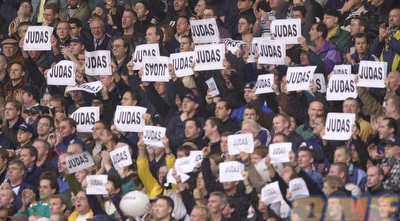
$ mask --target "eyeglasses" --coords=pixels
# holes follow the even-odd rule
[[[46,123],[40,123],[40,122],[37,124],[40,128],[40,126],[47,127],[50,125]]]
[[[113,43],[112,48],[115,48],[113,47],[119,48],[123,46],[124,45],[120,45],[116,44],[114,45]]]

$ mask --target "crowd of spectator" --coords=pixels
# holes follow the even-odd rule
[[[292,179],[303,178],[311,195],[318,195],[327,202],[325,220],[349,220],[352,215],[358,220],[367,212],[370,220],[398,220],[400,179],[400,0],[123,0],[47,0],[24,1],[14,0],[0,2],[1,46],[0,69],[0,219],[23,220],[79,221],[84,220],[190,220],[194,221],[251,220],[305,220],[311,209],[292,204],[289,183]],[[134,71],[133,53],[138,45],[158,43],[161,57],[175,53],[193,51],[196,46],[191,35],[190,20],[215,18],[221,38],[241,41],[237,51],[226,50],[223,70],[195,71],[192,76],[177,77],[172,67],[169,71],[172,79],[168,82],[146,82],[141,80],[142,71]],[[335,65],[350,64],[353,75],[358,73],[360,61],[387,61],[385,88],[357,87],[358,98],[348,98],[342,101],[327,101],[325,93],[319,93],[314,82],[308,91],[287,92],[286,72],[288,67],[316,66],[316,73],[323,73],[327,83]],[[301,35],[297,44],[286,44],[286,65],[266,65],[248,61],[253,37],[271,37],[271,23],[274,19],[301,19]],[[113,121],[117,105],[146,107],[145,124],[166,127],[162,148],[145,145],[141,133],[118,131]],[[80,90],[67,91],[65,86],[47,85],[46,75],[50,68],[62,60],[70,60],[77,64],[76,85],[99,81],[104,86],[96,95]],[[356,120],[350,139],[345,141],[324,139],[327,114],[333,112],[356,114]],[[23,40],[29,26],[49,26],[55,28],[51,39],[51,51],[25,51]],[[119,207],[122,196],[133,190],[143,191],[152,201],[142,218],[128,217]],[[85,73],[85,51],[110,50],[112,75],[91,76]],[[99,106],[100,120],[95,123],[91,133],[79,133],[71,114],[78,109],[87,106]],[[203,159],[189,175],[189,179],[183,182],[173,165],[176,159],[189,156],[193,150],[203,150]],[[251,133],[254,139],[254,152],[231,155],[228,150],[228,135]],[[243,181],[219,182],[219,163],[235,160],[244,164]],[[281,142],[291,142],[290,163],[271,164],[267,146]],[[108,174],[107,194],[98,196],[86,194],[86,176],[95,174]],[[95,165],[72,174],[66,168],[66,158],[85,151],[92,155]],[[115,168],[110,159],[110,151],[129,145],[133,165]],[[260,196],[263,186],[278,180],[283,200],[277,203],[262,202]],[[358,197],[364,194],[383,196],[367,209],[350,205],[337,195]],[[256,95],[257,76],[269,73],[274,74],[273,93]],[[205,81],[214,78],[220,94],[213,97]],[[170,168],[177,184],[166,184],[166,178]],[[398,203],[394,207],[388,199]]]

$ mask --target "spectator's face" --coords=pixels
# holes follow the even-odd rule
[[[277,143],[281,143],[285,142],[285,140],[283,136],[281,135],[277,135],[273,137],[272,143],[275,143],[273,144]]]
[[[282,0],[270,0],[269,3],[270,3],[270,7],[272,10],[276,10],[279,6],[281,4]]]
[[[400,27],[400,9],[394,9],[390,11],[389,18],[389,27],[392,29],[396,29]]]
[[[317,24],[313,25],[309,33],[310,37],[310,41],[315,42],[322,34],[322,33],[317,31],[317,25],[315,25]]]
[[[85,192],[81,191],[77,194],[77,195],[75,203],[76,211],[81,215],[88,213],[90,210],[90,206],[89,206],[87,198]]]
[[[293,11],[292,16],[293,19],[300,19],[303,24],[305,20],[305,19],[300,11]]]
[[[214,18],[215,16],[213,10],[209,9],[205,9],[204,12],[204,18],[206,19],[210,18]]]
[[[19,160],[21,160],[27,168],[28,167],[29,167],[33,165],[35,160],[35,157],[30,155],[30,153],[29,149],[22,149],[20,153],[20,157]]]
[[[228,153],[228,137],[226,136],[221,136],[220,144],[221,152],[224,153]]]
[[[323,188],[322,190],[325,196],[332,194],[335,190],[336,192],[336,188],[332,188],[330,184],[328,182],[324,182],[323,184]]]
[[[24,174],[24,170],[21,168],[19,168],[17,164],[11,164],[10,166],[9,164],[8,170],[8,174],[10,181],[18,180],[18,179],[22,178]]]
[[[67,121],[61,121],[59,125],[59,132],[61,137],[63,138],[75,133],[76,131],[76,129],[70,126],[69,122]]]
[[[244,98],[246,102],[246,103],[250,103],[254,95],[254,91],[253,90],[249,88],[245,88],[244,91]]]
[[[197,177],[196,182],[196,187],[199,189],[204,189],[205,187],[204,179],[202,173],[203,172],[200,172]]]
[[[356,100],[345,100],[343,103],[343,113],[352,113],[357,115],[359,113],[360,109]]]
[[[182,111],[188,113],[194,111],[198,106],[199,105],[195,102],[186,97],[183,99],[182,106]]]
[[[385,198],[379,199],[378,204],[378,208],[380,217],[383,218],[388,218],[394,214],[398,210],[398,206],[395,206],[395,202],[398,202],[398,198],[396,197],[389,197]]]
[[[82,183],[83,181],[86,177],[88,175],[87,170],[81,170],[77,172],[76,171],[75,176],[78,181],[78,182]]]
[[[61,213],[62,213],[64,208],[61,207],[63,207],[61,199],[56,198],[52,198],[51,200],[50,198],[50,210],[52,214]]]
[[[398,154],[399,150],[398,152],[399,146],[393,145],[385,145],[385,158],[389,158]]]
[[[250,157],[251,161],[252,164],[257,164],[258,162],[262,160],[262,156],[261,156],[257,154],[253,153],[253,155],[252,153]]]
[[[328,175],[339,177],[340,177],[339,169],[338,166],[334,165],[332,167],[331,165]]]
[[[80,30],[82,29],[78,27],[76,23],[70,23],[70,31],[69,33],[71,37],[75,37],[80,35]]]
[[[350,162],[350,158],[345,155],[345,150],[342,148],[340,148],[336,150],[334,154],[334,162],[339,162],[346,163],[346,164]]]
[[[192,51],[192,46],[190,40],[187,38],[181,38],[180,41],[180,52],[185,52]]]
[[[130,92],[125,92],[121,100],[122,107],[123,106],[133,106],[135,105],[134,103],[134,99],[133,101],[132,96]]]
[[[174,11],[180,11],[185,10],[186,6],[188,5],[187,0],[174,0],[173,7],[174,7]]]
[[[309,154],[307,151],[299,151],[298,156],[298,163],[301,168],[305,168],[311,166],[312,162],[313,164],[313,159]]]
[[[379,133],[379,137],[381,140],[390,138],[391,137],[394,130],[393,128],[391,129],[390,130],[388,126],[389,120],[382,120],[379,125],[378,132]]]
[[[33,146],[37,149],[38,153],[38,160],[42,160],[46,158],[48,154],[48,149],[47,151],[44,147],[44,145],[42,141],[37,141],[33,143]]]
[[[208,137],[212,135],[213,133],[213,128],[209,120],[207,120],[203,129],[205,133],[205,136]]]
[[[72,96],[71,96],[75,103],[79,103],[84,101],[84,99],[83,92],[78,90],[76,91],[72,91],[71,94],[72,92]]]
[[[252,134],[254,139],[256,139],[256,138],[258,134],[258,132],[253,127],[252,123],[243,123],[241,129],[241,133],[244,134]]]
[[[316,118],[315,120],[314,118],[313,125],[313,132],[314,134],[319,136],[322,131],[323,131],[325,126],[325,121],[324,123],[322,118]]]
[[[21,4],[17,13],[20,14],[24,14],[26,16],[30,17],[32,8],[30,4],[27,2],[25,2]]]
[[[206,219],[202,217],[201,210],[200,208],[194,208],[191,213],[190,216],[190,220],[193,221],[206,221]]]
[[[12,103],[7,103],[5,106],[5,119],[10,121],[14,120],[19,117],[19,116],[21,112],[16,109]]]
[[[195,122],[192,120],[190,120],[186,122],[185,127],[185,137],[188,139],[192,139],[198,137],[200,132],[200,128],[197,128]]]
[[[147,44],[158,44],[160,39],[160,36],[156,35],[156,28],[154,27],[149,27],[146,31],[146,38],[145,36]]]
[[[114,82],[114,78],[110,75],[102,75],[101,77],[100,75],[100,80],[102,84],[106,87],[110,87],[113,83]]]
[[[293,168],[291,166],[287,166],[283,168],[281,176],[283,180],[287,183],[289,183],[290,180],[292,175],[293,175]]]
[[[63,173],[65,172],[65,168],[66,162],[67,154],[63,154],[59,156],[58,163],[58,172],[62,174]]]
[[[374,166],[369,168],[368,167],[367,174],[367,187],[371,188],[375,188],[376,187],[380,184],[383,179],[383,176],[379,174],[378,168]]]
[[[63,106],[61,101],[50,101],[50,107],[51,105],[54,109],[55,113],[63,113],[64,111],[64,106]]]
[[[11,80],[17,80],[15,81],[22,79],[22,78],[25,74],[25,73],[22,68],[19,64],[13,64],[10,69],[10,71],[9,75]]]
[[[154,86],[159,95],[163,97],[164,96],[166,95],[166,86],[165,82],[156,82],[155,81]]]
[[[248,34],[251,33],[253,25],[246,20],[247,19],[241,18],[240,18],[238,22],[238,33],[244,35],[244,34]]]
[[[8,58],[11,58],[15,56],[18,50],[18,46],[15,44],[7,44],[3,45],[3,51],[4,55]]]
[[[309,107],[308,112],[308,113],[310,120],[316,119],[314,118],[318,115],[320,115],[324,113],[324,109],[323,105],[319,102],[312,102]]]
[[[69,46],[69,49],[74,56],[78,56],[83,49],[84,49],[84,45],[82,43],[78,42],[71,42]]]
[[[52,9],[45,9],[43,15],[44,19],[49,26],[53,26],[57,18],[58,18],[58,14],[54,13]]]
[[[255,121],[259,120],[258,119],[257,114],[255,109],[251,109],[245,108],[244,110],[243,119],[251,119]]]
[[[206,5],[205,0],[199,0],[196,6],[195,7],[194,11],[195,11],[197,16],[201,18],[203,17],[204,12]]]
[[[72,7],[76,7],[79,3],[79,0],[67,0],[68,5]]]
[[[105,129],[104,125],[101,123],[95,123],[92,129],[92,136],[94,140],[96,140],[100,139],[100,137],[103,133]]]
[[[138,2],[138,4],[137,2],[134,8],[134,12],[135,11],[139,19],[140,18],[144,18],[144,16],[146,16],[149,12],[150,11],[146,10],[145,5],[142,3]]]
[[[208,202],[207,206],[211,211],[214,215],[215,214],[222,210],[224,206],[221,202],[219,196],[210,196],[208,200]]]
[[[221,101],[217,103],[215,109],[215,117],[216,117],[222,120],[223,121],[225,121],[228,117],[229,119],[229,115],[231,111],[231,110],[226,109],[226,103],[223,101]]]
[[[32,136],[32,134],[28,132],[22,131],[20,128],[17,133],[17,137],[18,143],[23,144],[24,144],[30,140]]]
[[[163,183],[164,177],[166,177],[168,173],[168,167],[164,166],[161,166],[158,171],[158,179],[159,183]]]
[[[336,25],[337,23],[337,19],[338,21],[337,17],[325,14],[323,19],[323,23],[327,26],[329,30],[333,29]]]
[[[96,40],[99,40],[103,38],[105,34],[105,28],[103,24],[98,20],[93,20],[90,24],[91,32],[93,36]]]
[[[388,84],[392,90],[395,90],[398,86],[400,83],[400,74],[397,72],[391,71],[393,72],[389,72],[388,77],[387,75]]]
[[[355,48],[357,53],[361,55],[364,55],[368,50],[368,48],[367,39],[364,37],[360,38],[355,38]]]
[[[237,6],[240,12],[246,11],[248,9],[252,7],[250,6],[254,3],[250,0],[238,0]]]
[[[363,32],[363,28],[364,27],[360,26],[360,20],[358,19],[352,19],[350,26],[350,32],[351,36],[355,36],[356,34],[361,33]]]
[[[69,23],[65,22],[62,22],[57,25],[57,27],[56,32],[60,39],[63,40],[67,39],[70,33],[70,27]]]
[[[294,117],[290,117],[290,124],[289,131],[294,131],[297,127],[297,125],[296,121]]]
[[[124,43],[122,39],[118,39],[114,41],[113,40],[112,48],[112,52],[115,57],[119,59],[125,57],[127,55],[128,47],[124,47]]]
[[[275,135],[277,133],[281,133],[285,131],[288,127],[289,126],[287,122],[284,122],[284,120],[282,116],[277,116],[273,118],[273,127]]]
[[[135,19],[132,13],[130,12],[124,11],[122,18],[122,28],[127,29],[131,28],[134,25]]]
[[[52,189],[50,183],[51,183],[50,180],[45,179],[40,181],[40,185],[39,189],[40,199],[42,199],[44,201],[48,200],[55,192],[55,189]]]
[[[189,31],[190,27],[190,26],[187,19],[183,18],[179,18],[177,22],[176,30],[178,35],[180,36],[187,35],[185,34]]]
[[[1,190],[0,191],[0,207],[7,207],[11,205],[9,204],[13,202],[12,195],[12,190],[10,189],[3,189]]]
[[[154,205],[153,209],[155,217],[159,220],[163,220],[170,216],[170,215],[172,212],[172,208],[168,207],[167,201],[163,199],[158,199]]]

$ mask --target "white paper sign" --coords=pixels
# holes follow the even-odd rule
[[[143,60],[143,70],[142,81],[153,82],[168,82],[170,78],[169,69],[168,67],[169,63],[169,57],[161,56],[156,57],[152,57],[146,56]]]
[[[51,40],[50,40],[53,33],[53,27],[45,26],[29,26],[25,35],[24,40],[23,50],[26,51],[51,51]]]
[[[146,124],[143,129],[143,136],[144,142],[147,146],[148,145],[155,147],[164,147],[163,143],[162,142],[162,138],[165,137],[166,129],[165,127],[151,126],[147,126]]]
[[[270,182],[271,180],[269,170],[265,163],[265,158],[262,159],[254,165],[255,167],[255,168],[260,175],[262,179],[266,182]],[[274,163],[273,166],[278,174],[281,174],[283,169],[283,167],[282,163]]]
[[[177,158],[175,161],[174,167],[178,170],[183,173],[188,173],[192,172],[195,166],[193,157],[188,156],[188,157]]]
[[[94,94],[98,92],[102,89],[103,86],[101,82],[99,81],[93,81],[95,82],[86,83],[79,85],[77,85],[73,87],[66,88],[67,93],[68,92],[71,91],[82,90],[80,91],[85,91],[89,93],[93,93]]]
[[[279,202],[284,199],[280,190],[278,181],[275,181],[275,182],[268,184],[264,187],[262,188],[261,195],[261,200],[265,205],[269,205],[278,202]]]
[[[226,47],[232,54],[236,55],[238,50],[244,43],[243,41],[238,40],[234,40],[230,38],[224,38],[223,40],[222,38],[222,42],[226,45]]]
[[[269,149],[270,163],[272,164],[277,163],[281,163],[290,162],[289,153],[292,149],[292,143],[290,142],[286,142],[282,143],[269,144]]]
[[[168,183],[177,184],[176,180],[175,179],[172,175],[173,171],[173,168],[171,168],[168,173],[166,177],[166,183],[163,185],[167,186],[170,184]],[[190,176],[177,170],[176,171],[177,175],[179,175],[181,180],[181,182],[183,182],[187,181],[190,177]]]
[[[358,78],[357,87],[362,87],[385,88],[384,78],[385,79],[387,75],[387,62],[373,61],[360,61],[359,67]]]
[[[113,167],[117,170],[118,170],[119,166],[125,167],[126,166],[130,166],[132,163],[131,155],[128,146],[124,146],[115,149],[112,151],[110,153],[111,162],[113,163]]]
[[[258,38],[253,38],[253,39],[249,47],[248,56],[247,62],[250,63],[255,63],[256,61],[255,56],[257,53],[258,52],[257,47],[257,42]]]
[[[108,192],[106,188],[106,183],[108,180],[108,175],[88,175],[86,178],[87,183],[86,192],[87,195],[99,195],[108,194]]]
[[[261,64],[275,64],[280,65],[280,64],[284,65],[285,63],[284,58],[285,60],[286,54],[285,41],[279,40],[258,40],[257,43],[257,50],[259,54],[258,63]]]
[[[212,43],[220,42],[219,41],[220,37],[219,36],[219,30],[215,18],[211,18],[207,19],[190,20],[191,30],[192,37],[195,44]]]
[[[289,67],[287,70],[287,91],[291,91],[308,90],[310,89],[310,83],[312,79],[313,81],[313,75],[315,71],[316,67],[317,66],[306,66],[302,67]]]
[[[153,57],[160,56],[159,47],[159,45],[157,44],[144,44],[136,46],[134,56],[133,54],[134,63],[133,70],[140,70],[144,63],[144,57],[149,56]]]
[[[223,65],[223,61],[225,57],[225,44],[213,44],[209,45],[196,45],[195,48],[195,60],[196,64],[195,69],[196,71],[215,70],[220,70],[224,69]]]
[[[77,67],[77,66],[74,62],[67,60],[63,60],[59,62],[47,72],[47,84],[50,85],[65,85],[67,86],[76,84],[76,79],[75,75]]]
[[[124,132],[141,132],[143,131],[144,123],[143,115],[146,111],[147,109],[142,107],[136,106],[122,106],[118,105],[116,108],[114,119],[114,123],[119,131]]]
[[[72,113],[71,118],[73,118],[77,125],[77,132],[84,132],[82,133],[88,132],[92,132],[92,129],[95,123],[96,122],[100,120],[99,108],[98,106],[94,107],[91,106],[87,107],[82,107],[78,108],[75,112]]]
[[[355,98],[357,97],[357,93],[355,80],[355,75],[331,75],[328,84],[326,97],[328,101],[344,100],[350,97]]]
[[[194,60],[195,55],[194,51],[192,51],[188,52],[174,53],[170,55],[170,60],[173,67],[175,71],[175,75],[178,77],[180,77],[189,76],[194,74],[192,69],[191,67],[192,63]]]
[[[199,151],[190,151],[190,157],[192,157],[195,164],[196,165],[197,163],[201,163],[203,159],[203,153],[200,149]]]
[[[108,50],[96,50],[91,52],[85,51],[85,73],[92,76],[101,75],[112,75],[112,71],[110,63],[111,63],[110,51]]]
[[[239,152],[252,153],[253,153],[254,149],[254,141],[253,134],[236,134],[234,135],[229,135],[228,138],[228,151],[229,155],[236,155],[241,153]]]
[[[351,65],[335,65],[333,70],[332,73],[332,74],[337,75],[341,75],[345,74],[347,75],[351,74]]]
[[[275,40],[282,40],[286,42],[286,44],[298,44],[298,38],[301,37],[301,20],[299,19],[278,19],[273,21],[272,20],[270,29],[275,38]]]
[[[214,97],[219,95],[220,94],[217,86],[215,81],[213,77],[209,78],[211,79],[206,80],[206,84],[207,84],[209,89],[211,93],[211,96]]]
[[[223,162],[219,164],[219,170],[220,174],[219,179],[221,183],[225,182],[229,182],[243,180],[243,177],[241,172],[245,169],[244,164],[237,161],[230,161],[228,162]]]
[[[326,86],[324,74],[320,73],[314,73],[313,78],[315,84],[317,88],[317,91],[321,93],[326,93]]]
[[[291,191],[292,195],[291,201],[292,200],[299,197],[299,196],[304,197],[306,197],[310,195],[308,189],[304,180],[302,179],[304,178],[294,178],[289,181],[289,190]]]
[[[274,84],[274,74],[264,74],[258,76],[256,84],[256,89],[255,94],[273,93],[272,85]]]
[[[86,151],[87,152],[84,152],[68,156],[67,157],[66,159],[67,169],[70,174],[75,173],[79,171],[90,167],[94,165],[94,163],[92,157],[90,153]]]
[[[350,139],[352,132],[352,128],[355,121],[355,114],[347,113],[328,113],[325,126],[325,135],[322,139],[329,140],[346,140]]]

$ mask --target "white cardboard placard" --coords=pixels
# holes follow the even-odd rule
[[[87,107],[82,107],[78,108],[74,113],[73,111],[71,118],[73,118],[75,121],[77,125],[77,132],[92,132],[93,127],[95,123],[96,122],[100,119],[99,108],[98,106],[94,107],[91,106]]]
[[[86,178],[87,183],[86,192],[87,195],[99,195],[108,194],[108,192],[105,185],[108,180],[108,175],[88,175]]]
[[[344,100],[350,97],[355,98],[357,97],[357,93],[355,80],[355,76],[350,74],[351,75],[331,75],[328,83],[326,99],[329,101],[342,100]]]
[[[75,77],[77,66],[74,62],[67,60],[63,60],[59,62],[54,66],[47,72],[47,84],[50,85],[65,85],[67,86],[76,84],[76,77]]]
[[[195,69],[196,71],[215,70],[220,70],[224,69],[223,65],[223,61],[225,57],[225,44],[213,44],[209,45],[196,45],[195,48],[195,60],[196,64]]]
[[[170,78],[169,69],[169,65],[170,61],[169,57],[161,56],[156,57],[152,57],[146,56],[143,60],[143,70],[142,81],[153,82],[168,82],[171,77]]]
[[[193,157],[189,156],[185,157],[179,158],[176,158],[174,166],[176,170],[178,170],[183,173],[188,173],[192,172],[195,166],[195,163]]]
[[[347,113],[328,113],[325,126],[325,135],[322,139],[329,140],[346,140],[350,139],[352,132],[352,128],[355,121],[355,114]]]
[[[209,89],[211,93],[211,96],[214,97],[219,95],[220,93],[217,86],[215,81],[213,77],[209,78],[207,81],[206,79],[206,84],[207,84]]]
[[[351,65],[335,65],[333,70],[332,73],[334,75],[343,75],[343,74],[347,75],[351,74]]]
[[[285,60],[286,54],[285,41],[281,40],[258,40],[257,43],[257,50],[259,54],[258,63],[261,64],[269,64],[284,65],[285,63],[284,58]]]
[[[289,67],[287,71],[287,79],[286,77],[287,85],[287,91],[289,91],[310,90],[310,83],[312,79],[313,81],[313,75],[316,69],[316,66],[306,66],[302,67]]]
[[[315,85],[316,83],[317,91],[321,93],[326,93],[326,86],[324,74],[320,73],[314,73],[313,78]]]
[[[263,187],[261,193],[261,200],[265,205],[269,205],[280,201],[283,200],[283,197],[279,187],[278,181],[277,181],[270,183]]]
[[[119,166],[126,167],[124,166],[128,166],[132,164],[132,160],[130,152],[128,146],[125,146],[117,148],[110,152],[110,158],[113,165],[116,170],[118,170]]]
[[[272,85],[274,84],[274,74],[264,74],[258,76],[256,84],[256,89],[255,94],[273,93]]]
[[[24,40],[23,50],[26,51],[51,51],[51,37],[53,33],[53,27],[47,26],[29,26],[25,35]]]
[[[79,171],[90,167],[94,165],[93,159],[90,153],[86,151],[84,152],[68,156],[67,157],[66,159],[67,169],[70,174],[75,173]]]
[[[385,88],[384,78],[385,79],[387,75],[387,62],[373,61],[360,61],[359,67],[358,78],[357,87],[362,87]]]
[[[145,144],[148,145],[155,147],[164,147],[163,143],[162,142],[162,138],[165,137],[166,129],[165,127],[151,126],[146,125],[143,129],[143,139]]]
[[[191,52],[186,52],[174,53],[170,55],[170,60],[173,67],[175,71],[175,75],[178,77],[181,77],[193,75],[194,73],[191,67],[192,63],[194,60],[195,55],[194,51],[189,51]]]
[[[98,92],[102,89],[103,86],[101,82],[99,81],[96,81],[92,82],[86,83],[79,85],[75,85],[77,86],[67,88],[66,90],[67,92],[77,90],[85,91],[89,93],[93,93],[94,94]]]
[[[215,18],[210,18],[208,19],[204,19],[190,20],[191,32],[194,44],[198,44],[209,43],[214,43],[219,42],[220,37],[219,36],[219,31],[216,20]]]
[[[146,111],[147,109],[142,107],[136,106],[124,106],[118,105],[116,108],[114,119],[114,123],[119,131],[124,132],[141,132],[143,131],[144,123],[143,115]]]
[[[310,195],[307,187],[305,182],[303,178],[294,178],[289,181],[289,190],[291,191],[292,195],[291,201],[292,200],[299,197],[299,196],[304,197],[306,197]]]
[[[243,180],[243,177],[241,172],[245,169],[244,164],[237,161],[230,161],[228,162],[223,162],[219,164],[219,170],[220,174],[219,179],[221,183],[224,182],[229,182]]]
[[[286,44],[298,44],[298,38],[301,37],[301,20],[299,19],[278,19],[273,21],[272,20],[270,29],[272,34],[274,35],[275,40],[282,40],[286,42]]]
[[[252,153],[253,153],[254,149],[254,141],[253,134],[236,134],[234,135],[229,135],[228,138],[228,149],[229,155],[236,155],[241,153],[239,152]]]
[[[242,46],[244,42],[240,40],[234,40],[230,38],[226,38],[222,39],[222,41],[226,46],[229,51],[233,54],[235,55],[237,54],[237,50]]]
[[[133,56],[134,63],[133,70],[140,70],[143,65],[144,60],[143,60],[145,56],[149,56],[153,57],[160,56],[159,47],[159,45],[157,44],[144,44],[136,46],[134,55]]]
[[[99,75],[112,75],[110,50],[94,50],[96,51],[88,52],[90,51],[85,51],[85,73],[88,75],[94,76]]]
[[[270,163],[272,164],[277,163],[281,163],[290,162],[289,153],[292,149],[292,143],[290,142],[286,142],[282,143],[269,144],[269,149]]]

